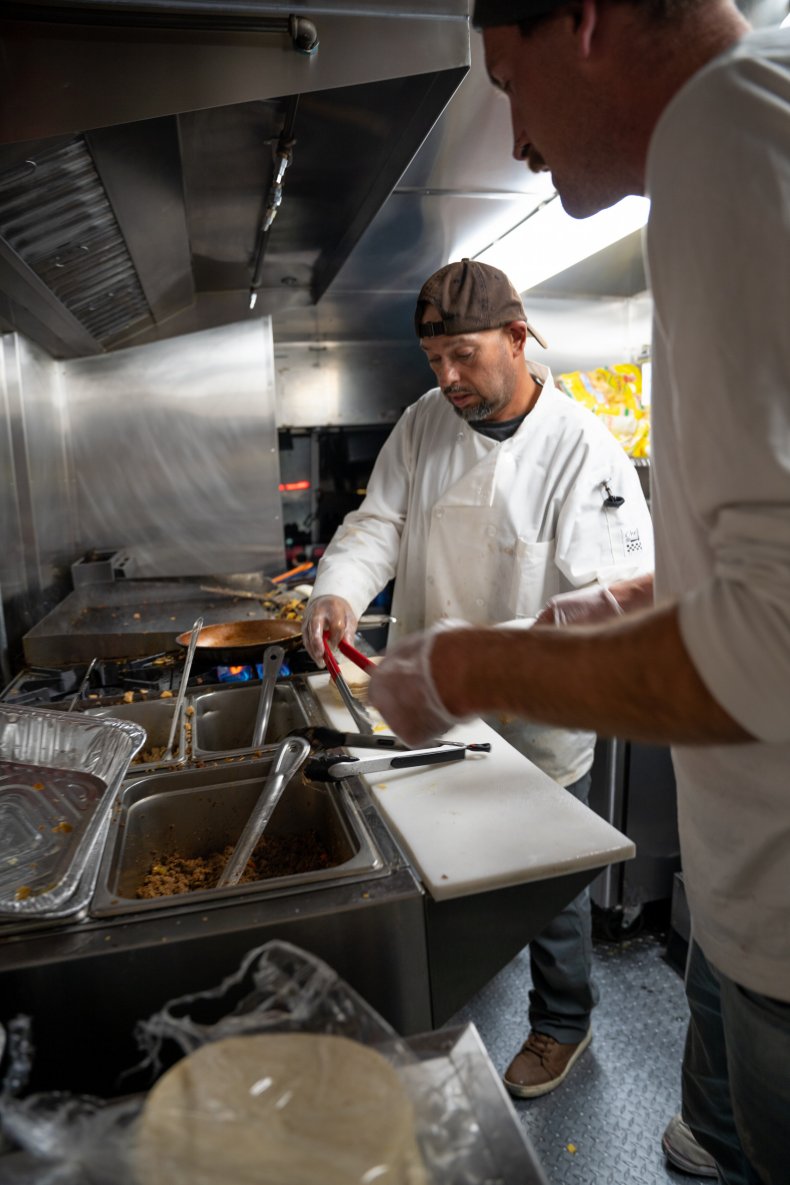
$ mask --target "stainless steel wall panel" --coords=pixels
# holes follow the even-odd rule
[[[277,377],[277,418],[280,427],[352,426],[394,423],[405,407],[434,385],[433,377],[415,337],[409,341],[298,343],[279,344],[274,351]]]
[[[280,569],[284,560],[274,396],[274,370],[270,320],[263,318],[105,355],[63,363],[70,412],[80,548],[123,548],[132,555],[132,575],[140,577],[172,576]]]
[[[8,641],[13,652],[20,637],[69,590],[68,564],[74,558],[75,538],[74,504],[65,444],[67,436],[67,418],[61,366],[17,334],[0,337],[0,480],[3,486],[0,501],[0,582]]]

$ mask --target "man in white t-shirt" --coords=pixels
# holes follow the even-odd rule
[[[683,1073],[683,1117],[727,1185],[788,1185],[790,1168],[785,1129],[790,1109],[790,442],[790,334],[786,328],[790,284],[790,30],[753,32],[730,0],[476,0],[472,22],[483,31],[488,76],[510,101],[515,155],[536,170],[549,168],[566,212],[583,218],[632,193],[652,198],[646,249],[654,301],[652,436],[656,557],[655,602],[614,623],[581,629],[433,631],[407,639],[381,665],[371,681],[370,700],[404,739],[419,745],[455,720],[486,709],[518,711],[551,724],[673,745],[683,866],[693,925],[687,987],[691,1015]]]
[[[528,338],[544,347],[507,275],[493,267],[464,258],[440,269],[423,284],[416,303],[415,332],[438,384],[406,408],[378,456],[361,507],[345,517],[321,560],[302,628],[306,648],[322,666],[324,633],[333,645],[353,638],[359,615],[394,576],[392,641],[449,617],[480,625],[531,623],[555,594],[583,588],[586,599],[618,611],[617,583],[653,571],[652,525],[637,474],[626,453],[597,417],[555,387],[549,368],[524,356]],[[544,1095],[562,1082],[591,1041],[591,1013],[598,997],[593,983],[590,895],[585,890],[530,942],[529,1032],[503,1077],[510,1092],[522,1098]],[[511,744],[583,803],[588,799],[595,738],[590,731],[559,729],[498,713],[487,721]]]

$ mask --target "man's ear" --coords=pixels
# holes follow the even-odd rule
[[[503,327],[510,337],[512,341],[514,349],[514,353],[521,353],[525,349],[528,334],[526,322],[521,321],[514,321]]]
[[[599,8],[598,0],[581,0],[581,10],[579,14],[576,32],[578,37],[582,56],[586,59],[591,56],[594,36],[598,26]]]

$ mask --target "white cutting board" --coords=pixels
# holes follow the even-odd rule
[[[479,719],[453,728],[444,739],[492,743],[490,754],[468,754],[464,760],[443,765],[383,771],[364,778],[383,817],[434,899],[442,900],[610,864],[634,857],[635,847],[630,840],[573,797]],[[357,732],[356,725],[331,684],[327,673],[308,676],[308,682],[330,725],[342,731]],[[375,756],[376,750],[357,748],[348,751],[359,758]],[[377,722],[382,720],[371,708],[367,709]],[[382,721],[377,731],[389,732]]]

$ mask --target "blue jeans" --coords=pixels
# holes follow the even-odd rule
[[[711,966],[696,943],[691,943],[686,974],[686,990],[691,1013],[683,1062],[683,1116],[699,1142],[716,1161],[722,1185],[788,1185],[790,1177],[790,1004],[748,991]]]
[[[598,992],[592,981],[592,944],[590,900],[589,889],[585,889],[549,923],[530,943],[530,960],[533,988],[530,993],[529,1021],[530,1027],[563,1043],[579,1043],[589,1030],[591,1012],[598,1000]],[[589,796],[591,777],[589,773],[567,787],[567,791],[586,804]]]

